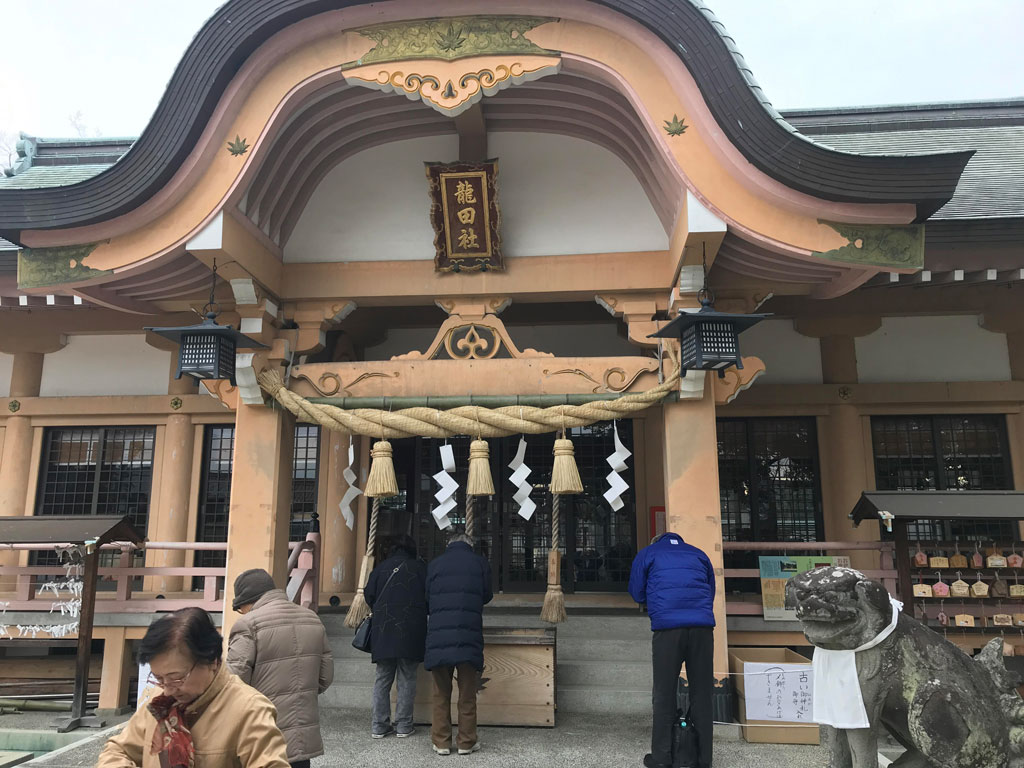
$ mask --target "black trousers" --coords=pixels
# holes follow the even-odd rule
[[[712,710],[714,642],[712,627],[686,627],[666,630],[656,630],[652,633],[653,697],[652,755],[655,762],[668,766],[672,764],[671,746],[673,725],[676,721],[678,685],[682,663],[686,664],[691,719],[698,737],[700,754],[699,768],[712,768],[713,714]]]
[[[294,768],[310,768],[310,760],[304,760],[300,761],[292,762],[289,764]]]

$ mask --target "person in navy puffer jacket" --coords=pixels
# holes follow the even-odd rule
[[[452,733],[451,710],[452,677],[454,672],[458,681],[458,732],[456,743],[459,755],[468,755],[481,748],[477,739],[476,712],[478,682],[484,665],[482,616],[483,606],[492,600],[491,570],[487,560],[473,551],[473,540],[464,534],[455,534],[451,539],[446,551],[428,563],[426,589],[428,618],[424,667],[433,677],[433,705],[431,739],[434,751],[442,755],[450,754]]]
[[[685,542],[681,536],[670,532],[657,537],[635,557],[631,571],[628,591],[636,602],[647,606],[652,628],[653,697],[652,751],[643,758],[646,768],[669,768],[673,765],[672,730],[676,719],[678,682],[682,664],[686,664],[692,723],[698,738],[699,761],[695,768],[711,768],[713,723],[712,702],[715,615],[713,609],[716,587],[714,570],[707,555],[701,550]]]

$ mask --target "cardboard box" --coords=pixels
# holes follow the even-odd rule
[[[741,728],[744,740],[751,743],[808,744],[817,745],[820,741],[819,727],[815,724],[786,723],[774,720],[756,720],[748,721],[746,715],[746,682],[743,675],[745,662],[751,662],[776,664],[784,668],[788,665],[809,665],[811,660],[786,648],[730,648],[729,659],[729,666],[734,682],[741,726],[752,726]]]

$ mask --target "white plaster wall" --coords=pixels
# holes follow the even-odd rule
[[[8,397],[10,394],[10,385],[13,366],[13,355],[0,353],[0,397]]]
[[[741,355],[761,357],[766,366],[766,371],[759,381],[774,383],[805,383],[818,384],[822,382],[820,347],[818,339],[801,335],[794,330],[792,319],[766,319],[740,335],[739,340]]]
[[[668,237],[639,182],[626,165],[611,152],[585,141],[566,136],[525,133],[491,133],[489,137],[489,156],[499,159],[498,198],[502,219],[503,254],[507,257],[668,249]],[[458,138],[453,135],[396,142],[367,150],[342,162],[326,176],[312,196],[283,251],[285,262],[321,262],[434,259],[434,249],[423,161],[454,161],[458,155]]]
[[[284,249],[285,263],[434,259],[434,233],[429,219],[430,201],[424,167],[424,161],[450,162],[458,159],[458,136],[451,135],[394,142],[366,150],[344,161],[328,173],[311,197]]]
[[[501,132],[488,134],[488,154],[499,159],[498,196],[502,214],[502,235],[505,255],[510,257],[627,251],[663,250],[669,247],[668,237],[640,183],[627,166],[610,151],[581,139],[553,134]]]
[[[1009,358],[1005,335],[988,331],[980,327],[977,315],[950,316],[884,317],[880,329],[867,336],[855,339],[859,381],[865,383],[890,382],[1001,381],[1010,379]]]
[[[172,353],[159,350],[147,344],[143,334],[126,335],[70,335],[66,346],[58,351],[44,356],[40,395],[45,396],[86,396],[159,395],[167,393]]]

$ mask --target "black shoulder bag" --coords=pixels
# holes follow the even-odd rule
[[[352,642],[352,646],[358,650],[369,653],[371,652],[371,627],[372,613],[364,618],[356,630]],[[383,586],[377,599],[379,603],[392,579],[399,570],[402,564],[399,564],[399,566],[395,567]]]
[[[698,765],[699,756],[698,737],[693,725],[689,708],[684,716],[682,710],[677,711],[677,717],[673,728],[672,745],[672,768],[692,768]]]

